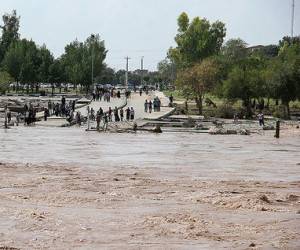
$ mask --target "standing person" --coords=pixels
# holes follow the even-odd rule
[[[11,112],[8,108],[7,110],[7,113],[8,125],[11,121]]]
[[[50,100],[48,102],[48,108],[49,114],[52,114],[52,104]]]
[[[80,127],[81,125],[81,115],[79,111],[76,113],[76,122]]]
[[[17,113],[16,118],[16,126],[18,126],[20,121],[20,113]]]
[[[47,119],[49,115],[49,110],[46,108],[45,107],[44,114],[44,121],[47,121]]]
[[[264,126],[265,125],[264,122],[264,115],[261,111],[258,115],[259,124],[260,126]]]
[[[148,112],[148,102],[146,98],[144,105],[144,111],[147,112]]]
[[[124,111],[122,107],[120,110],[120,118],[122,122],[124,118]]]
[[[172,93],[171,96],[169,98],[170,103],[173,104],[174,99]]]
[[[97,127],[97,131],[99,131],[101,118],[100,113],[100,112],[98,109],[96,116]]]
[[[26,110],[25,114],[24,125],[29,125],[29,110]]]
[[[103,119],[103,130],[106,131],[108,126],[108,115],[109,114],[105,113]]]
[[[112,122],[112,111],[111,107],[109,107],[108,114],[108,121],[111,122]]]
[[[150,113],[152,113],[152,101],[150,100],[148,104],[149,112]]]
[[[158,97],[157,99],[157,103],[158,107],[156,108],[158,108],[158,112],[160,112],[161,106],[161,101]]]
[[[66,100],[64,96],[62,96],[61,103],[64,108],[66,101]]]
[[[117,107],[115,107],[114,112],[114,116],[115,122],[119,122],[120,120]]]
[[[130,110],[129,106],[126,110],[126,120],[129,121],[130,119]]]
[[[134,111],[133,107],[131,107],[130,112],[130,120],[134,120],[135,115],[135,111]]]
[[[60,104],[56,103],[55,108],[55,114],[58,118],[59,112],[59,105]]]
[[[140,96],[142,96],[142,89],[141,87],[139,92]]]
[[[93,108],[91,108],[91,113],[90,117],[92,121],[95,121],[95,112]]]
[[[76,103],[74,99],[72,102],[72,107],[73,113],[75,110],[75,105]]]
[[[101,120],[104,114],[104,112],[102,108],[100,106],[99,111],[100,116]]]
[[[153,101],[153,107],[155,113],[157,110],[157,101],[156,96]]]

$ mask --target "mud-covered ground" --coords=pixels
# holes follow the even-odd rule
[[[103,169],[99,170],[82,167],[49,166],[2,164],[0,180],[0,247],[11,247],[23,249],[98,249],[102,248],[119,249],[138,249],[142,248],[165,249],[207,249],[230,248],[245,249],[249,248],[266,249],[274,248],[287,249],[300,249],[300,181],[284,182],[242,181],[223,181],[203,180],[194,178],[180,169],[170,171],[154,168],[120,168],[116,170]]]
[[[300,249],[300,130],[293,126],[284,126],[280,138],[275,140],[273,131],[268,132],[260,131],[249,136],[215,136],[184,133],[142,134],[102,134],[85,132],[77,128],[62,128],[20,127],[0,131],[0,249],[199,249]]]

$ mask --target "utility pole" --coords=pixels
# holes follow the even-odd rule
[[[144,70],[143,68],[144,64],[143,66],[144,61],[142,60],[144,60],[144,56],[142,56],[141,59],[141,87],[143,84],[143,70]]]
[[[127,56],[126,58],[125,56],[126,61],[126,65],[125,80],[125,86],[127,90],[128,88],[128,66],[130,58]]]
[[[91,80],[92,86],[94,89],[94,40],[95,36],[93,35],[91,35],[92,41],[92,56],[91,54],[92,58],[92,65]]]
[[[292,0],[292,13],[291,28],[291,37],[293,40],[294,34],[294,24],[295,10],[295,0]]]

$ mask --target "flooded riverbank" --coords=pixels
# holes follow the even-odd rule
[[[152,134],[147,133],[125,134],[86,132],[81,128],[14,127],[8,130],[0,129],[0,160],[7,163],[64,165],[71,166],[84,166],[96,168],[140,167],[147,168],[161,168],[171,171],[181,168],[186,169],[187,174],[200,178],[226,179],[267,180],[278,181],[283,180],[290,181],[297,180],[299,176],[300,152],[300,135],[299,130],[283,131],[282,137],[277,141],[273,136],[274,132],[265,131],[249,136],[230,135],[226,136],[213,136],[206,134],[174,133]]]
[[[299,249],[300,232],[299,228],[300,202],[300,136],[299,129],[283,129],[281,138],[275,140],[273,131],[263,131],[249,136],[229,135],[224,136],[188,133],[167,133],[157,134],[147,133],[127,134],[86,132],[81,128],[20,127],[0,131],[0,247],[20,249],[139,249],[143,248],[156,249],[243,249],[251,248],[266,249]]]

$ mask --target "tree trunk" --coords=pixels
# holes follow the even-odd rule
[[[203,113],[203,107],[202,100],[202,96],[200,96],[196,98],[195,99],[198,110],[199,115],[202,115]]]
[[[266,108],[269,109],[270,99],[268,96]]]
[[[284,102],[284,104],[286,107],[287,114],[287,118],[290,119],[290,112],[289,101],[285,101],[287,102]]]
[[[249,100],[244,100],[244,105],[246,108],[246,118],[252,118],[252,114],[251,103],[251,99],[247,99]]]
[[[186,100],[185,103],[185,112],[187,116],[188,114],[188,100]]]

